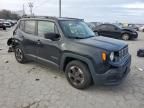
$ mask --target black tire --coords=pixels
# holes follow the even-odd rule
[[[23,64],[27,62],[27,60],[24,55],[22,48],[21,48],[18,46],[16,46],[14,50],[15,54],[15,57],[17,61],[18,62]]]
[[[6,27],[3,27],[3,30],[6,30]]]
[[[125,40],[129,40],[130,38],[129,34],[126,34],[126,33],[122,35],[122,39]]]
[[[65,71],[66,77],[69,83],[75,88],[79,89],[83,89],[87,88],[91,85],[92,81],[92,78],[89,70],[86,64],[83,63],[79,61],[74,60],[76,61],[71,61],[71,62],[67,64]],[[76,70],[75,71],[75,72],[72,71]]]

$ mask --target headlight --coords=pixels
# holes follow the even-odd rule
[[[114,59],[114,52],[111,52],[110,56],[110,60],[113,61]]]

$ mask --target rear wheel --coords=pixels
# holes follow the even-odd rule
[[[129,40],[130,38],[131,37],[127,34],[123,34],[122,37],[123,40]]]
[[[89,70],[86,64],[83,63],[79,61],[73,61],[69,63],[68,64],[66,67],[65,73],[68,81],[72,86],[78,89],[84,89],[90,86],[90,85],[92,81],[91,75]]]
[[[21,48],[17,46],[15,49],[15,56],[16,60],[20,63],[26,63],[27,59],[25,57],[23,52]]]

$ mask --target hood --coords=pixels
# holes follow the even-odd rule
[[[122,41],[115,39],[105,37],[101,36],[96,36],[98,37],[94,37],[86,39],[81,39],[77,41],[77,43],[85,45],[94,47],[102,49],[109,51],[117,51],[125,47],[126,46],[128,45]]]
[[[123,28],[121,29],[125,31],[136,32],[134,29],[130,28]]]

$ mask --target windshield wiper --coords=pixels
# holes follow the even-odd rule
[[[83,37],[74,37],[72,38],[79,39],[86,39]]]
[[[68,38],[75,39],[85,39],[82,37],[78,37],[68,36]]]
[[[91,36],[87,37],[82,38],[85,39],[94,37],[96,36]]]
[[[85,39],[94,37],[94,36],[82,37],[75,37],[69,36],[69,38],[74,39]]]

